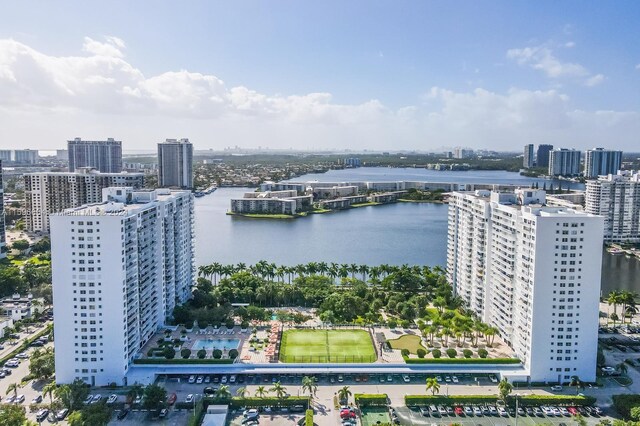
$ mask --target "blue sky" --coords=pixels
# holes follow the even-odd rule
[[[632,1],[602,2],[424,1],[365,1],[127,2],[1,2],[0,19],[0,146],[19,137],[27,145],[42,149],[60,147],[66,139],[78,136],[87,138],[116,137],[138,149],[150,148],[165,137],[190,137],[198,148],[221,148],[228,145],[310,148],[438,149],[455,146],[508,149],[531,142],[581,148],[597,145],[630,149],[640,146],[640,3]]]

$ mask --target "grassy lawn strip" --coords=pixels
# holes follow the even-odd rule
[[[516,358],[437,358],[439,359],[431,358],[426,358],[422,359],[418,358],[404,358],[407,364],[478,364],[518,364],[522,362]]]
[[[363,330],[286,330],[283,334],[280,355],[280,361],[289,363],[300,362],[314,363],[341,362],[374,362],[376,358],[376,353],[369,333]]]
[[[356,208],[370,206],[374,206],[382,204],[383,203],[373,202],[366,202],[362,203],[359,203],[351,204],[351,207]]]
[[[368,406],[382,406],[386,407],[388,402],[388,394],[354,394],[354,399],[356,404],[361,407]]]
[[[403,335],[396,339],[388,340],[388,342],[392,348],[398,350],[407,349],[410,353],[415,355],[417,354],[417,350],[421,348],[427,351],[427,349],[421,344],[421,340],[420,336],[414,335]]]

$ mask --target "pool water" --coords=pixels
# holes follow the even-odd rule
[[[192,350],[196,351],[201,349],[210,350],[216,350],[214,349],[225,350],[238,349],[240,340],[238,339],[216,339],[212,340],[204,339],[200,339],[195,342],[192,348]]]

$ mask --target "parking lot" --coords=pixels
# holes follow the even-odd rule
[[[304,414],[296,413],[266,413],[262,412],[258,418],[259,424],[274,426],[290,426],[295,424],[304,417]],[[227,426],[242,426],[244,418],[241,410],[238,410],[228,416]]]
[[[515,417],[484,416],[480,417],[476,416],[457,416],[425,417],[418,410],[405,407],[394,407],[401,425],[430,425],[434,424],[441,425],[449,425],[452,423],[459,423],[465,425],[500,426],[515,425],[516,421]],[[517,424],[524,426],[531,426],[539,424],[568,425],[572,425],[575,423],[572,417],[541,417],[517,416]],[[595,417],[584,417],[588,424],[595,425],[605,418],[605,416]]]

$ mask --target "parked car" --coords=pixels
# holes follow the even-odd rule
[[[55,414],[56,421],[57,420],[64,420],[64,419],[67,415],[69,411],[69,410],[65,408],[60,410]]]
[[[457,376],[452,376],[452,379],[453,383],[457,384],[458,382],[459,384],[459,378],[458,380]]]
[[[407,383],[411,382],[410,381],[410,377],[407,375],[403,375],[402,377],[404,382]]]
[[[40,409],[36,414],[36,418],[38,422],[40,422],[44,421],[47,417],[49,413],[49,410],[47,409]]]
[[[507,410],[503,407],[498,407],[497,410],[498,414],[502,417],[507,417],[508,415]]]
[[[195,375],[191,375],[188,380],[189,385],[190,384],[194,384],[196,380],[196,376]]]
[[[101,401],[102,399],[102,395],[98,395],[100,394],[94,396],[91,402],[91,404],[95,404]]]
[[[234,384],[236,381],[236,377],[235,375],[231,375],[229,378],[229,382],[230,384]]]
[[[258,417],[259,415],[259,413],[257,409],[248,409],[250,410],[245,410],[243,413],[243,417],[249,419],[254,419]]]
[[[14,399],[15,404],[16,403],[23,403],[25,400],[25,395],[21,394]]]
[[[171,393],[167,398],[167,405],[171,406],[172,405],[176,402],[177,398],[177,397],[176,393]]]
[[[204,377],[202,376],[198,376],[196,380],[197,385],[198,384],[202,384],[204,381]]]
[[[84,401],[84,404],[88,404],[91,403],[91,402],[93,398],[93,394],[92,396],[91,394],[87,396]]]
[[[482,411],[479,407],[475,406],[477,407],[473,407],[473,414],[476,416],[483,416]]]
[[[228,381],[228,379],[226,375],[223,375],[221,378],[221,382],[222,384],[226,384]],[[275,380],[275,377],[274,378]]]
[[[188,394],[186,398],[185,397],[185,401],[186,403],[190,403],[194,402],[194,395],[192,394]]]
[[[429,416],[430,414],[429,408],[427,407],[420,407],[419,410],[421,414],[421,415],[425,416]]]
[[[160,418],[165,418],[167,416],[168,412],[169,411],[165,408],[164,408],[159,411],[158,416]]]
[[[471,407],[467,406],[464,406],[463,411],[464,409],[464,413],[466,416],[470,416],[473,415],[473,411]]]
[[[38,395],[32,399],[32,404],[36,404],[41,403],[43,399],[42,396],[43,395]]]
[[[110,405],[116,402],[118,397],[117,396],[116,394],[113,394],[109,396],[106,402],[109,406]]]

